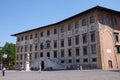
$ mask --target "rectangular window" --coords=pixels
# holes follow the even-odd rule
[[[79,35],[75,36],[75,44],[78,45],[79,43]]]
[[[72,29],[72,24],[68,24],[68,31],[71,31]]]
[[[83,62],[87,63],[85,62],[88,62],[88,60],[89,59],[85,58],[84,57]]]
[[[20,40],[20,38],[18,36],[17,39],[18,43]]]
[[[35,51],[37,51],[38,47],[36,43],[35,46]]]
[[[57,40],[54,40],[54,48],[57,48]]]
[[[36,39],[38,36],[36,32],[35,37]]]
[[[97,58],[92,58],[92,62],[97,62]]]
[[[64,60],[61,60],[61,63],[64,63]]]
[[[94,23],[95,19],[94,21],[94,16],[90,16],[90,24],[93,23]]]
[[[68,40],[68,46],[71,46],[71,37],[69,37]]]
[[[72,49],[68,49],[68,57],[71,57],[72,55]]]
[[[57,34],[57,29],[54,29],[54,34]]]
[[[36,58],[34,59],[37,59],[38,53],[35,53],[34,57]]]
[[[82,22],[82,26],[86,26],[87,24],[86,19],[83,19]]]
[[[115,17],[111,17],[111,24],[114,25],[112,26],[117,25],[117,19]]]
[[[69,58],[68,63],[72,63],[72,60],[70,59]]]
[[[32,51],[32,44],[30,44],[30,51]]]
[[[94,44],[92,45],[91,46],[91,52],[92,54],[96,54],[96,45]]]
[[[23,55],[21,53],[20,59],[22,60],[23,59]]]
[[[119,33],[114,33],[114,36],[115,42],[119,42]]]
[[[75,29],[79,28],[79,21],[76,21],[75,24]]]
[[[43,32],[42,33],[41,31],[40,36],[43,37]]]
[[[90,36],[91,34],[91,42],[95,42],[95,37],[96,39],[95,34],[95,32],[91,32]]]
[[[120,45],[116,45],[116,52],[120,54]]]
[[[57,51],[54,51],[54,58],[57,58]]]
[[[23,46],[21,46],[21,52],[23,52]]]
[[[76,59],[76,63],[79,63],[80,61],[80,59]]]
[[[64,26],[62,26],[61,29],[61,33],[64,33]]]
[[[61,42],[61,47],[64,47],[64,39],[62,39]]]
[[[49,36],[50,35],[50,31],[48,30],[47,32],[47,36]]]
[[[84,46],[83,49],[83,55],[87,55],[87,46]]]
[[[61,57],[64,57],[64,50],[61,50]]]
[[[50,52],[47,52],[47,57],[50,57]]]
[[[43,53],[41,51],[40,56],[41,57],[43,57]]]
[[[21,38],[21,41],[25,40],[24,39],[23,35]]]
[[[79,48],[76,48],[76,56],[79,56],[80,55],[79,50]]]
[[[87,34],[86,33],[82,35],[83,40],[83,44],[87,43]]]
[[[28,38],[27,34],[25,37],[25,40],[29,39]]]
[[[33,37],[32,33],[30,36],[30,39],[34,38]]]
[[[27,52],[27,45],[25,45],[25,52]]]

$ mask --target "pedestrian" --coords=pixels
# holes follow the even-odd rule
[[[5,69],[6,71],[5,67],[3,67],[2,72],[2,74],[3,78],[5,75]]]

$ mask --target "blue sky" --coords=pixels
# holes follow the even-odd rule
[[[120,0],[0,0],[0,46],[2,46],[7,42],[17,43],[16,42],[16,38],[9,35],[16,33],[32,29],[42,26],[57,22],[69,17],[86,10],[93,7],[97,5],[109,8],[114,9],[118,11],[120,11]]]

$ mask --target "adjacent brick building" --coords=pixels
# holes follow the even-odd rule
[[[111,69],[111,68],[115,69],[120,68],[120,12],[106,8],[98,6],[92,8],[78,14],[66,19],[56,23],[45,26],[42,26],[38,28],[22,32],[15,34],[11,35],[17,37],[16,42],[16,65],[25,65],[26,54],[29,53],[30,55],[30,67],[36,68],[40,66],[41,64],[42,69],[50,69],[48,68],[55,69],[75,69],[81,66],[85,69],[97,69],[95,68],[104,69]]]

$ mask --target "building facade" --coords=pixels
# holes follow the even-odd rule
[[[25,65],[26,57],[27,53],[31,54],[30,55],[30,67],[33,68],[39,68],[39,66],[41,66],[43,70],[48,69],[76,69],[82,66],[84,70],[85,69],[111,69],[111,68],[115,69],[120,68],[120,12],[105,8],[103,7],[97,6],[92,8],[78,14],[66,19],[56,23],[30,30],[15,34],[11,35],[16,37],[16,66]]]

